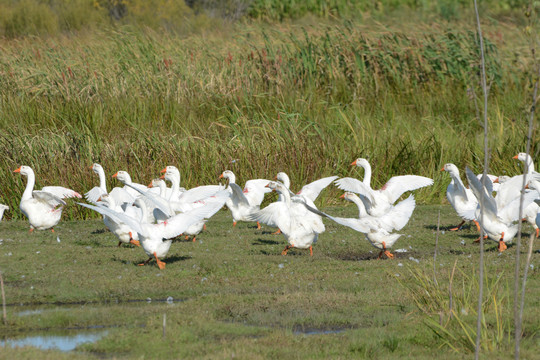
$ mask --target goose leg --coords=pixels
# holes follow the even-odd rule
[[[139,246],[140,246],[140,242],[138,240],[134,240],[132,237],[132,232],[129,232],[130,239],[129,242],[134,245]],[[120,244],[119,245],[120,247]]]
[[[539,236],[540,230],[540,228],[537,228],[536,231],[536,238],[540,237]]]
[[[138,266],[144,266],[148,264],[152,259],[150,256],[147,260],[142,263],[138,264]]]
[[[236,226],[237,222],[235,221],[233,221],[233,228]]]
[[[477,238],[479,239],[474,240],[474,243],[479,243],[480,242],[480,238],[482,237]],[[485,241],[488,237],[486,234],[484,237],[484,239]]]
[[[273,235],[277,235],[281,234],[281,230],[278,228],[279,229],[271,234]]]
[[[500,237],[498,248],[499,252],[502,252],[506,250],[507,248],[507,247],[503,240],[504,236],[504,232],[501,233],[501,239]]]
[[[394,255],[389,252],[386,248],[385,242],[383,240],[382,244],[383,248],[380,252],[378,258],[378,259],[382,259],[381,258],[383,254],[387,256],[387,258],[392,259],[394,258]]]
[[[55,233],[54,228],[51,228],[51,232],[54,233]]]
[[[312,246],[309,247],[310,252],[310,256],[313,256],[313,253]]]
[[[463,220],[458,226],[448,229],[451,231],[457,231],[461,229],[461,227],[465,222],[465,220]]]
[[[285,249],[282,251],[282,255],[287,255],[287,252],[294,246],[287,245]]]
[[[203,224],[203,230],[206,230],[207,229],[206,224]]]
[[[29,231],[29,233],[33,233],[34,229],[35,228],[30,228]]]
[[[257,221],[257,230],[260,230],[261,228],[260,222]]]
[[[156,252],[153,253],[156,260],[157,264],[159,268],[159,269],[163,270],[164,269],[166,265],[163,261],[159,260],[156,254]]]
[[[120,240],[118,243],[118,247],[120,247],[122,243]]]
[[[196,236],[194,236],[192,240],[194,242],[196,242]]]
[[[474,220],[473,221],[475,224],[478,232],[480,233],[481,231],[480,225],[479,225],[478,221]]]

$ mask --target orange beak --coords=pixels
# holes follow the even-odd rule
[[[218,179],[222,179],[223,178],[223,174],[220,174],[218,178]]]
[[[499,178],[497,178],[492,182],[495,183],[499,183]]]
[[[163,176],[160,176],[160,179],[165,179],[165,175],[161,175]]]
[[[151,188],[153,187],[153,184],[151,183],[146,187]]]
[[[343,194],[339,197],[343,199],[345,198],[345,194]]]
[[[518,155],[517,155],[512,158],[514,159],[518,159]]]
[[[118,173],[117,171],[112,177],[115,178],[117,177]]]
[[[98,201],[102,201],[102,198],[100,197],[96,200]]]
[[[93,169],[93,165],[88,167],[89,169]]]
[[[160,173],[165,173],[167,171],[165,167],[164,169],[161,170]]]
[[[274,176],[273,180],[277,180],[277,176],[278,175]]]
[[[353,166],[356,166],[357,164],[357,160],[356,160],[349,165]]]
[[[441,170],[440,168],[440,171],[445,171],[444,166]]]
[[[22,166],[17,169],[12,172],[16,173],[20,173]]]

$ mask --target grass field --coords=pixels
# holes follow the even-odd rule
[[[208,229],[195,241],[175,241],[166,259],[167,266],[161,272],[154,263],[143,268],[135,265],[147,258],[141,249],[133,247],[118,248],[114,236],[104,230],[103,222],[96,220],[62,222],[54,234],[47,232],[28,234],[26,221],[0,222],[0,268],[3,272],[7,303],[8,325],[0,325],[1,339],[22,337],[42,333],[53,334],[106,331],[106,335],[96,343],[83,345],[74,352],[42,351],[31,348],[2,348],[2,358],[231,358],[381,358],[469,358],[474,350],[467,337],[467,332],[475,327],[477,294],[476,288],[478,249],[472,242],[477,236],[473,226],[456,233],[446,229],[458,221],[450,206],[418,206],[393,250],[404,249],[408,252],[395,252],[395,260],[376,260],[377,252],[364,238],[353,231],[330,222],[314,248],[313,258],[307,251],[293,250],[286,256],[279,255],[286,244],[282,236],[270,235],[271,229],[256,230],[254,224],[242,223],[233,230],[230,214],[224,209],[208,222]],[[496,359],[510,357],[513,349],[511,299],[515,246],[499,255],[494,242],[486,243],[485,323],[482,355]],[[535,254],[530,268],[523,328],[522,359],[533,359],[540,350],[539,298],[538,258]],[[356,210],[352,205],[324,209],[335,215],[354,216]],[[452,292],[455,315],[450,319],[448,293],[453,270]],[[439,211],[440,225],[435,272],[433,265]],[[163,333],[164,313],[166,317],[165,337]],[[175,300],[171,303],[163,301],[169,297]],[[447,340],[455,349],[445,345]]]

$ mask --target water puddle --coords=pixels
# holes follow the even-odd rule
[[[0,340],[0,346],[2,347],[9,346],[14,348],[17,347],[32,346],[44,350],[49,350],[53,349],[65,352],[73,351],[77,347],[82,344],[89,343],[94,343],[96,342],[108,334],[108,330],[96,331],[89,332],[87,329],[83,332],[79,331],[69,331],[68,333],[61,335],[51,335],[47,334],[27,336],[25,337]]]

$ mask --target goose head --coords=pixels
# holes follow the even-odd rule
[[[164,174],[159,178],[171,181],[173,178],[177,180],[179,184],[180,180],[180,173],[178,169],[174,166],[167,166],[159,172]]]
[[[502,175],[493,180],[493,183],[497,183],[501,184],[509,180],[510,178],[511,177],[506,175]]]
[[[350,164],[352,165],[350,166],[366,167],[370,166],[369,162],[364,158],[358,158]]]
[[[101,165],[97,163],[94,163],[90,168],[93,172],[99,175],[100,172],[103,172],[103,169]]]
[[[280,172],[276,175],[275,180],[277,180],[283,184],[287,187],[290,187],[290,179],[288,175],[284,172]]]
[[[512,158],[515,159],[516,159],[521,161],[526,164],[527,167],[531,166],[533,163],[532,158],[529,154],[522,152],[519,153]]]
[[[105,205],[110,208],[114,207],[115,204],[113,198],[111,197],[107,194],[103,194],[98,198],[97,202],[101,202]]]
[[[354,202],[358,197],[357,195],[351,192],[346,192],[339,197],[341,198],[351,202]]]
[[[282,183],[275,181],[271,181],[264,187],[269,188],[273,191],[281,192],[282,193],[286,192],[286,188],[285,187]]]
[[[519,153],[513,157],[513,159],[517,159],[524,162],[529,159],[530,156],[527,153],[521,152]]]
[[[131,183],[131,178],[129,174],[125,171],[118,171],[111,177],[115,178],[121,182],[125,184],[126,183]]]
[[[219,177],[219,179],[228,179],[229,181],[234,183],[235,181],[235,176],[233,172],[229,170],[225,170]]]
[[[20,174],[25,176],[34,175],[33,169],[28,166],[23,165],[12,172],[16,173],[20,173]]]
[[[444,166],[441,170],[441,171],[445,171],[453,175],[459,176],[459,170],[456,165],[455,165],[451,163],[448,163],[444,165]]]
[[[148,188],[159,187],[162,185],[165,185],[165,183],[163,179],[159,178],[154,178],[148,186]]]

